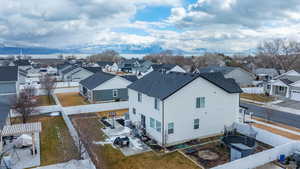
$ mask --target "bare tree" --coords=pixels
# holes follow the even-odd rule
[[[40,78],[40,80],[41,88],[45,90],[47,94],[48,98],[49,104],[51,103],[51,95],[55,87],[56,82],[56,78],[53,77],[47,74],[46,74],[44,75]]]
[[[21,114],[22,118],[22,122],[25,123],[27,122],[28,118],[32,113],[36,112],[36,105],[37,107],[36,101],[34,97],[36,91],[34,87],[29,86],[21,90],[18,96],[12,100],[12,109],[16,111],[17,113]]]
[[[295,67],[295,63],[300,59],[300,43],[298,42],[286,39],[274,39],[272,40],[264,41],[259,44],[257,48],[257,55],[260,60],[259,62],[263,63],[265,68],[266,67],[273,67],[281,69],[287,71],[294,68]]]
[[[107,50],[101,53],[89,56],[87,58],[88,61],[94,63],[98,61],[108,61],[117,62],[122,59],[121,58],[118,52],[117,52],[113,50]]]

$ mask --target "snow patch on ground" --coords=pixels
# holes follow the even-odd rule
[[[89,160],[71,160],[71,161],[64,163],[62,163],[51,165],[40,167],[35,168],[37,169],[96,169],[92,162]]]

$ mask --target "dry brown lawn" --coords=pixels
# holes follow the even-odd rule
[[[46,106],[55,105],[55,102],[52,96],[50,96],[50,100],[48,96],[44,95],[42,96],[38,96],[37,100],[38,102],[38,106]]]
[[[127,157],[124,156],[119,150],[114,148],[110,145],[101,145],[91,144],[91,142],[104,140],[105,136],[100,129],[100,128],[104,127],[96,120],[99,118],[91,117],[92,118],[85,117],[81,119],[77,117],[78,118],[73,118],[73,121],[82,138],[87,141],[86,145],[88,145],[88,150],[92,157],[92,159],[97,168],[106,169],[199,169],[199,167],[180,153],[178,152],[168,153],[170,154],[159,155],[153,152],[149,152]]]
[[[251,100],[261,102],[269,102],[274,100],[275,99],[269,96],[267,96],[263,94],[255,94],[241,93],[240,96],[242,98]]]
[[[29,120],[29,122],[41,122],[42,124],[42,131],[40,134],[41,157],[41,166],[49,165],[69,161],[69,160],[78,158],[79,154],[77,153],[77,149],[71,136],[70,135],[66,125],[62,117],[35,116],[31,116]],[[14,123],[19,123],[21,119],[15,119],[11,121]]]
[[[56,94],[56,95],[60,102],[63,107],[73,106],[84,105],[89,104],[89,102],[83,97],[78,93],[62,93],[60,94]]]

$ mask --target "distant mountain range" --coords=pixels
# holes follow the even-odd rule
[[[102,52],[106,50],[114,50],[122,54],[143,54],[158,53],[167,50],[171,50],[174,54],[189,55],[201,55],[205,53],[223,53],[228,55],[232,55],[237,52],[229,51],[220,51],[212,50],[204,48],[197,48],[192,51],[186,51],[178,49],[166,49],[157,44],[145,45],[127,44],[123,44],[103,45],[91,44],[72,46],[65,48],[55,48],[39,47],[35,47],[20,45],[15,45],[0,43],[0,55],[17,55],[21,53],[28,55],[35,55],[42,54],[40,55],[55,54],[94,54]],[[240,52],[238,53],[245,54],[249,54],[252,52],[249,50]]]

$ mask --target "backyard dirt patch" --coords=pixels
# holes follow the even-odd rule
[[[41,151],[41,166],[42,166],[59,163],[64,162],[66,162],[72,159],[77,159],[78,157],[77,149],[71,136],[70,135],[66,125],[62,117],[37,116],[31,116],[29,120],[29,122],[41,122],[42,124],[42,132],[40,133]],[[14,119],[11,121],[15,124],[16,123],[20,123],[21,119]]]
[[[63,93],[61,94],[56,94],[56,95],[59,100],[59,101],[63,107],[74,106],[85,105],[90,103],[83,97],[78,93]]]
[[[240,96],[242,98],[251,100],[261,102],[269,102],[274,100],[274,98],[269,96],[267,96],[263,94],[255,94],[241,93]]]
[[[220,142],[215,142],[207,144],[206,144],[183,150],[184,153],[189,156],[192,160],[196,162],[204,168],[210,168],[215,167],[215,166],[224,164],[230,161],[230,155],[228,150],[225,146],[221,146]]]
[[[200,169],[194,163],[178,152],[168,153],[170,154],[158,155],[153,152],[142,153],[142,154],[126,157],[121,153],[121,151],[115,148],[110,145],[100,145],[92,144],[92,142],[97,141],[103,141],[105,138],[105,136],[101,129],[103,126],[98,122],[99,118],[90,118],[86,117],[81,119],[77,117],[72,118],[75,127],[80,133],[81,138],[83,138],[84,142],[93,161],[97,168],[106,169]]]
[[[46,106],[55,105],[55,102],[52,96],[49,97],[44,95],[45,96],[38,96],[37,100],[38,104],[38,106]]]

